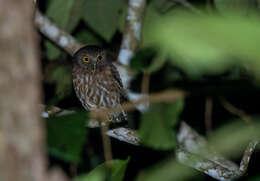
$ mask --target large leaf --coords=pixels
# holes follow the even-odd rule
[[[76,27],[78,24],[83,14],[84,8],[83,8],[86,1],[87,0],[74,0],[73,2],[73,6],[72,6],[70,11],[69,16],[67,23],[66,23],[64,28],[66,31],[71,33]]]
[[[124,177],[126,168],[129,161],[129,158],[125,160],[112,160],[108,162],[106,162],[98,166],[89,173],[85,175],[83,175],[75,179],[74,181],[105,181],[103,180],[112,181],[122,181]]]
[[[181,67],[187,72],[198,73],[217,73],[225,70],[235,64],[246,65],[259,76],[260,60],[260,53],[258,49],[260,45],[260,21],[255,17],[251,17],[250,19],[233,14],[233,15],[226,18],[215,15],[205,15],[195,16],[194,14],[180,13],[177,15],[168,15],[163,17],[158,17],[150,23],[150,27],[146,32],[148,37],[146,41],[149,41],[149,46],[154,45],[162,50],[166,50],[172,58],[170,62]]]
[[[144,145],[155,148],[156,149],[162,149],[162,150],[175,148],[176,144],[176,134],[173,129],[173,127],[177,122],[180,114],[183,108],[184,104],[183,100],[180,100],[174,103],[160,104],[154,105],[150,108],[148,112],[143,113],[141,124],[139,129],[139,133],[141,140],[142,141]]]
[[[247,15],[254,6],[255,3],[254,0],[214,0],[215,5],[218,11],[225,15],[229,13],[229,11],[234,11],[234,10],[238,12],[239,14],[243,15]]]
[[[102,36],[105,40],[109,41],[112,37],[119,26],[119,20],[121,15],[122,17],[125,7],[125,3],[121,0],[89,0],[85,2],[84,13],[84,19],[90,27]]]
[[[56,24],[61,28],[66,30],[66,31],[70,32],[75,28],[79,21],[81,17],[82,13],[82,9],[84,1],[85,0],[79,0],[75,1],[71,0],[53,0],[48,3],[47,12],[46,11],[47,16],[51,18],[54,22]],[[52,60],[56,58],[60,55],[61,51],[53,44],[48,41],[45,42],[45,43],[47,55],[50,60]]]
[[[86,45],[101,45],[102,43],[93,33],[85,29],[84,29],[82,30],[81,30],[75,34],[75,36],[77,39],[78,40]]]
[[[50,154],[65,161],[76,163],[79,163],[81,158],[81,154],[83,149],[83,145],[86,138],[87,132],[87,130],[85,126],[86,124],[86,120],[88,119],[88,115],[86,111],[84,110],[76,113],[57,117],[53,117],[49,118],[46,120],[47,124],[47,133],[48,151]]]
[[[130,65],[132,70],[144,72],[146,71],[152,62],[153,58],[156,56],[156,52],[152,49],[148,49],[150,48],[142,50],[141,50],[136,53],[135,57],[131,60]]]
[[[52,19],[60,28],[64,28],[68,22],[70,15],[72,7],[73,7],[74,1],[70,0],[52,0],[48,5],[46,15]]]
[[[150,48],[142,50],[138,52],[137,52],[136,56],[131,60],[131,64],[130,65],[132,70],[140,71],[143,72],[152,73],[157,71],[164,65],[166,61],[166,57],[164,53],[160,52],[156,53],[153,49],[148,49]]]

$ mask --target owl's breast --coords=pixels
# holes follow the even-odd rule
[[[79,99],[84,107],[89,110],[92,110],[100,108],[108,108],[117,106],[120,102],[120,97],[118,93],[118,91],[111,78],[107,72],[98,72],[95,74],[89,73],[86,71],[77,69],[73,71],[73,83],[76,94]]]

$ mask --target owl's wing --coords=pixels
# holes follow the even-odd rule
[[[128,99],[126,91],[123,86],[122,81],[120,77],[120,75],[116,67],[111,63],[111,71],[114,78],[119,86],[120,92],[120,101],[121,103],[128,102]]]

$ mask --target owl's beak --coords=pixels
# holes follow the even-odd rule
[[[97,64],[97,62],[95,62],[94,65],[93,69],[93,73],[95,73]]]

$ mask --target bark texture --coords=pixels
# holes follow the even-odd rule
[[[47,175],[46,171],[43,124],[42,120],[39,118],[40,112],[38,104],[40,103],[41,96],[40,93],[40,70],[37,53],[37,38],[33,22],[33,11],[34,9],[32,1],[24,0],[0,0],[0,77],[0,181],[44,181]]]

